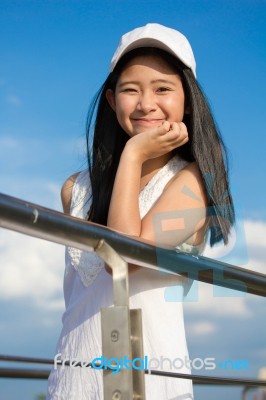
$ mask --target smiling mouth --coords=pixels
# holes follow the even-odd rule
[[[165,120],[163,119],[153,119],[139,118],[135,118],[131,120],[134,121],[132,122],[142,125],[158,125],[163,124],[161,123]]]

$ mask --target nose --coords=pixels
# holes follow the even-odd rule
[[[156,110],[157,106],[156,101],[156,96],[150,91],[145,91],[140,94],[138,103],[137,108],[140,112],[141,111],[145,113],[148,113],[152,111]]]

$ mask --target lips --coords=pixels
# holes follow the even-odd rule
[[[139,118],[132,118],[133,123],[136,124],[146,126],[154,125],[158,126],[161,125],[164,120],[165,119],[157,119]]]

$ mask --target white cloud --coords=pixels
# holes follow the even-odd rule
[[[1,252],[0,273],[0,298],[7,299],[26,297],[33,299],[41,305],[47,307],[50,301],[50,308],[58,307],[60,303],[55,303],[54,297],[62,294],[62,285],[64,266],[64,247],[42,240],[30,237],[7,230],[1,228],[0,233],[0,248]]]
[[[266,222],[262,221],[258,221],[246,220],[245,223],[245,228],[248,240],[249,245],[254,246],[262,246],[266,249]]]
[[[190,302],[185,301],[184,305],[187,311],[194,312],[201,315],[217,316],[219,317],[228,316],[242,318],[247,318],[252,315],[247,299],[250,296],[243,293],[237,292],[230,290],[225,289],[227,288],[217,289],[212,285],[203,282],[199,282],[198,287],[198,300]],[[196,286],[192,286],[192,290],[196,291],[197,285],[193,284]]]
[[[7,99],[7,103],[17,107],[21,105],[21,100],[17,95],[11,94],[9,96],[8,94],[6,101]]]
[[[240,353],[250,362],[251,368],[250,374],[254,373],[258,366],[265,365],[266,348],[265,343],[265,303],[266,299],[263,297],[239,292],[200,282],[195,284],[199,287],[198,294],[198,301],[190,302],[184,302],[184,309],[186,325],[186,330],[190,346],[191,352],[196,354],[200,351],[204,354],[211,354],[216,357],[238,358]],[[255,221],[249,220],[243,222],[244,233],[242,242],[240,248],[236,253],[242,249],[246,250],[243,264],[234,263],[242,268],[265,273],[266,223],[262,221]],[[229,253],[223,252],[229,257],[233,247],[227,247]],[[234,259],[241,259],[241,255],[235,254]],[[221,293],[222,297],[214,296]]]
[[[0,228],[0,299],[16,299],[25,298],[33,299],[36,305],[41,308],[56,311],[64,308],[63,293],[64,253],[64,246],[60,245],[14,232],[7,229]],[[59,185],[53,182],[40,179],[28,179],[26,187],[24,180],[16,178],[7,180],[2,186],[7,194],[53,209],[61,210],[60,199],[60,189]]]
[[[13,197],[17,198],[46,207],[56,210],[62,211],[60,192],[61,186],[59,183],[49,181],[41,178],[31,179],[22,176],[19,180],[17,176],[12,175],[8,176],[3,176],[0,178],[1,192]]]
[[[227,246],[220,245],[212,248],[207,245],[203,256],[216,259],[222,259],[222,257],[226,257],[225,263],[226,262],[240,266],[244,268],[259,272],[266,274],[266,266],[264,261],[266,245],[266,221],[259,221],[248,220],[244,221],[239,221],[237,225],[242,227],[238,229],[237,234],[234,229]],[[243,254],[247,253],[246,258]]]
[[[0,138],[0,147],[1,151],[6,151],[11,150],[15,148],[19,147],[19,142],[14,137],[5,135],[7,136],[2,135]]]
[[[63,309],[65,305],[63,297],[62,298],[53,300],[50,301],[48,305],[46,302],[42,305],[44,306],[48,309],[54,311],[59,311]]]
[[[245,223],[245,230],[246,232],[248,253],[249,259],[246,267],[250,269],[261,273],[266,274],[266,265],[265,261],[266,249],[266,222],[260,221],[256,221],[246,220]]]
[[[64,267],[64,246],[55,244],[39,239],[33,238],[4,229],[0,229],[0,298],[8,299],[26,297],[34,299],[40,306],[55,310],[63,309],[62,287]],[[208,313],[209,315],[238,317],[239,318],[249,318],[252,312],[251,304],[262,301],[259,297],[238,292],[216,289],[211,285],[199,282],[198,301],[194,302],[185,302],[186,309],[201,315]],[[254,270],[264,270],[265,260],[263,255],[266,247],[263,240],[266,236],[266,224],[251,221],[247,221],[245,225],[246,229],[247,243],[250,256],[250,260],[245,267],[250,268],[252,266]],[[199,331],[208,330],[213,329],[203,324],[198,327]],[[259,258],[257,251],[255,251],[258,247],[263,247],[263,252]],[[51,189],[57,194],[58,187],[51,184]],[[258,240],[255,239],[257,234]],[[222,293],[220,297],[217,296]]]
[[[260,297],[210,285],[198,282],[198,301],[194,302],[185,302],[186,309],[191,312],[196,312],[202,315],[208,313],[209,315],[224,316],[242,318],[250,318],[257,304],[266,300]],[[243,223],[245,234],[245,243],[241,246],[247,252],[248,256],[243,265],[234,263],[243,268],[266,274],[265,256],[266,246],[266,223],[262,221],[256,221],[248,220]],[[219,259],[219,257],[230,254],[236,242],[236,237],[234,233],[231,240],[224,250],[222,247],[213,248],[207,247],[204,256]],[[194,285],[191,290],[196,290],[194,281]],[[233,258],[238,259],[237,253]],[[239,255],[240,260],[242,255]]]
[[[212,334],[217,330],[215,324],[208,321],[202,321],[198,323],[196,323],[192,322],[188,323],[186,329],[192,332],[193,332],[194,335],[201,335]]]

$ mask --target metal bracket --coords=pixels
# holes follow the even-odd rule
[[[142,333],[141,310],[129,310],[128,269],[128,265],[112,247],[101,239],[94,250],[105,262],[112,269],[113,281],[113,290],[114,306],[107,308],[101,310],[102,344],[103,355],[108,362],[103,372],[104,394],[104,400],[145,400],[144,366],[143,365],[144,360],[143,349]]]

